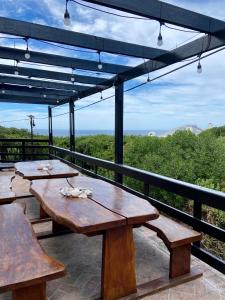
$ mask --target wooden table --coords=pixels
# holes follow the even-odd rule
[[[38,179],[46,179],[55,178],[72,177],[78,175],[78,171],[64,163],[59,160],[40,160],[38,161],[33,161],[21,162],[15,163],[15,165],[16,173],[23,177],[25,179],[31,180]],[[38,170],[38,166],[42,165],[40,164],[50,164],[52,167],[52,169],[47,171],[43,170]]]
[[[103,233],[102,279],[102,296],[104,300],[112,300],[120,298],[136,292],[135,260],[133,236],[133,226],[142,224],[149,220],[158,218],[158,211],[145,200],[137,197],[121,189],[103,181],[86,177],[78,177],[69,178],[69,182],[75,187],[79,187],[92,189],[93,193],[91,197],[84,199],[63,197],[60,192],[60,188],[68,186],[66,179],[37,180],[33,181],[30,190],[40,202],[42,207],[52,218],[56,222],[69,228],[75,232],[88,235],[93,234]]]

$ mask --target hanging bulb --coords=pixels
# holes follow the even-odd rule
[[[19,75],[18,67],[16,67],[14,71],[15,76],[16,75]]]
[[[28,41],[27,37],[25,40],[27,44],[27,46],[26,50],[25,55],[24,55],[27,60],[30,59],[31,55],[30,54],[28,42]]]
[[[73,82],[75,82],[75,78],[73,73],[74,71],[73,67],[72,69],[71,82],[75,83]]]
[[[29,89],[31,89],[33,87],[30,85],[28,85]]]
[[[59,100],[58,100],[55,102],[59,103]]]
[[[3,88],[1,92],[3,93],[1,94],[5,94],[5,89]]]
[[[163,40],[161,32],[161,28],[163,24],[161,22],[160,24],[160,28],[158,37],[157,44],[158,46],[162,46],[163,44]]]
[[[102,52],[98,51],[99,58],[98,67],[99,70],[102,70],[103,66],[101,60],[101,53]]]
[[[103,96],[101,91],[101,95],[100,99],[103,100]]]
[[[200,57],[198,62],[197,69],[197,73],[201,74],[202,72],[202,68],[200,60]]]
[[[150,74],[148,72],[147,82],[150,82],[151,81],[150,76]]]
[[[16,60],[14,62],[14,69],[15,67],[14,71],[14,75],[19,75],[18,64],[18,62],[20,61]]]
[[[64,22],[65,26],[70,26],[71,25],[70,14],[69,16],[68,5],[68,1],[70,0],[66,0],[66,8],[64,14]]]
[[[46,94],[43,94],[43,97],[46,98],[47,97]]]

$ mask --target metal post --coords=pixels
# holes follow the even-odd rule
[[[201,220],[202,218],[202,205],[200,201],[196,201],[195,199],[193,209],[193,216],[198,219]],[[198,242],[194,242],[195,245],[199,247],[200,247],[201,244],[199,240]],[[193,229],[197,230],[195,231],[200,231],[198,227],[194,226],[193,225]]]
[[[49,105],[48,110],[48,123],[49,139],[49,145],[53,145],[53,136],[52,121],[52,109]]]
[[[115,163],[119,164],[123,164],[123,117],[124,97],[124,85],[125,84],[121,83],[115,86]],[[115,181],[122,184],[123,182],[123,178],[122,174],[115,173]]]
[[[70,98],[69,105],[69,116],[70,138],[70,151],[75,151],[75,127],[74,110],[74,101],[71,99]],[[72,162],[74,162],[74,157],[72,157]]]
[[[31,140],[33,140],[33,128],[35,125],[34,120],[34,116],[32,115],[28,115],[28,116],[30,120],[30,124],[31,136]]]

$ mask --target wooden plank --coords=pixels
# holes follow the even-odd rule
[[[79,233],[86,233],[93,232],[110,229],[119,226],[126,225],[126,219],[123,217],[103,207],[97,203],[90,199],[70,198],[62,196],[59,189],[68,185],[66,179],[52,179],[50,180],[36,180],[32,181],[31,189],[31,193],[35,196],[40,203],[43,208],[47,213],[54,221],[59,223],[68,227],[72,230]]]
[[[137,291],[136,287],[135,264],[135,255],[133,237],[132,226],[124,226],[119,228],[109,230],[104,233],[103,240],[102,282],[102,298],[105,300],[115,300],[133,293]]]
[[[65,270],[64,266],[47,255],[43,250],[37,240],[30,224],[26,218],[20,205],[15,203],[11,204],[0,206],[0,254],[1,258],[0,263],[0,292],[3,292],[34,285],[53,279],[58,278],[65,275]]]
[[[108,183],[101,180],[95,179],[88,177],[83,176],[79,177],[70,178],[69,181],[73,186],[77,187],[81,187],[91,189],[93,193],[91,199],[98,203],[102,206],[120,215],[125,217],[127,220],[127,224],[140,224],[145,222],[149,220],[156,219],[159,215],[157,210],[147,201],[129,193],[120,188]]]
[[[33,180],[38,179],[59,178],[66,177],[70,177],[78,175],[78,171],[64,163],[59,160],[41,160],[37,161],[21,162],[15,163],[16,173],[23,177],[25,179]],[[38,170],[38,166],[41,164],[49,164],[52,166],[52,170],[45,171],[43,170]]]
[[[24,288],[18,289],[19,290],[14,290],[12,294],[12,300],[25,300],[29,299],[36,300],[46,300],[46,284],[45,282],[36,285]]]
[[[166,245],[170,248],[172,248],[184,245],[189,243],[190,244],[196,241],[200,241],[202,237],[201,233],[198,232],[184,225],[162,215],[157,219],[148,222],[144,225],[154,231],[156,231],[158,235],[162,238]]]

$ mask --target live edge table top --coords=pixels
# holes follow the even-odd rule
[[[38,161],[33,161],[21,162],[15,163],[15,165],[16,173],[23,177],[25,179],[31,180],[40,179],[60,178],[67,177],[72,177],[78,175],[78,171],[64,163],[59,160],[36,160]],[[40,164],[50,164],[52,168],[46,171],[44,170],[38,170],[38,166],[42,165]]]
[[[158,217],[158,212],[150,203],[127,192],[122,189],[100,180],[95,179],[83,176],[81,177],[77,176],[69,179],[70,184],[75,187],[86,188],[92,190],[92,196],[84,199],[80,198],[73,198],[65,197],[60,193],[60,189],[69,185],[65,178],[45,180],[33,180],[30,191],[39,201],[44,210],[51,216],[54,221],[68,227],[75,232],[87,234],[110,229],[115,227],[119,227],[129,225],[141,224]]]

